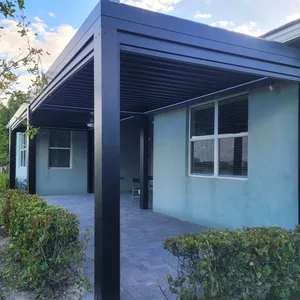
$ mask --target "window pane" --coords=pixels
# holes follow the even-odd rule
[[[50,139],[49,146],[52,147],[57,147],[70,148],[71,132],[69,131],[57,130],[54,130],[50,131]]]
[[[214,103],[208,103],[210,104],[198,106],[191,109],[191,137],[196,136],[213,135],[214,133]]]
[[[219,139],[219,176],[247,176],[248,166],[248,137],[247,136],[243,137],[231,138]]]
[[[248,132],[248,99],[239,100],[239,99],[233,100],[219,101],[219,113],[218,134],[228,134],[235,133]]]
[[[20,148],[23,149],[27,147],[26,142],[26,136],[24,133],[20,135]]]
[[[67,168],[70,167],[70,150],[60,149],[49,149],[49,167],[63,167]]]
[[[213,175],[214,173],[214,140],[201,140],[203,141],[199,141],[191,142],[191,172],[192,174]]]
[[[20,165],[23,167],[27,166],[26,165],[26,150],[22,150],[20,153],[20,159],[21,157]]]

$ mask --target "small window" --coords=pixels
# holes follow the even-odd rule
[[[54,131],[50,131],[49,144],[49,167],[52,168],[70,168],[71,166],[71,133],[72,132],[68,131],[52,130]]]
[[[203,105],[196,106],[191,108],[190,119],[190,174],[195,175],[199,175],[219,177],[247,177],[248,173],[248,99],[244,96],[241,98],[236,98],[228,100],[218,101]]]
[[[21,133],[19,138],[20,144],[20,167],[26,167],[26,161],[27,145],[27,140],[26,135],[25,133]]]

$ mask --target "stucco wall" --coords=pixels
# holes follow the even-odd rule
[[[121,176],[120,184],[120,188],[122,192],[131,191],[132,185],[132,178],[139,178],[140,174],[139,175],[140,145],[140,127],[139,120],[136,118],[130,119],[121,122],[120,140],[120,178]]]
[[[248,180],[189,177],[187,171],[188,163],[187,159],[188,149],[187,109],[181,109],[157,115],[154,119],[154,210],[160,212],[186,220],[214,228],[235,228],[245,226],[283,226],[291,229],[297,222],[298,202],[297,194],[298,190],[297,184],[298,164],[298,116],[298,84],[278,84],[276,91],[270,92],[268,88],[263,88],[249,93],[249,117],[248,158],[249,162],[248,171]]]
[[[82,131],[72,131],[71,148],[72,166],[70,169],[50,168],[48,166],[49,130],[41,130],[39,136],[37,137],[36,154],[37,152],[36,161],[36,184],[37,194],[44,195],[76,194],[87,193],[87,133]]]
[[[21,167],[20,154],[20,137],[21,133],[17,133],[16,136],[16,178],[17,178],[19,183],[23,183],[27,178],[27,167]]]

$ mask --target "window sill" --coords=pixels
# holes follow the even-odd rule
[[[48,167],[48,169],[61,170],[70,170],[73,168],[69,167]]]
[[[246,177],[233,177],[217,176],[202,175],[190,174],[189,173],[189,177],[203,178],[210,179],[217,179],[234,180],[242,181],[246,181],[249,179]]]

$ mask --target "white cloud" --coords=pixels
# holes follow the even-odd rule
[[[47,13],[50,15],[48,16],[55,18],[55,14],[52,12]]]
[[[42,62],[45,72],[51,65],[77,31],[71,25],[63,24],[53,28],[49,28],[39,17],[35,17],[29,28],[28,37],[32,47],[43,49],[44,53],[42,57]],[[4,19],[5,20],[0,20],[0,25],[4,27],[1,32],[1,40],[0,57],[11,58],[17,57],[25,53],[25,49],[27,49],[27,45],[25,39],[20,37],[16,21]],[[20,70],[20,88],[29,84],[32,77],[26,73],[25,68]],[[51,53],[47,56],[46,52]],[[37,32],[37,36],[33,33]]]
[[[255,36],[259,36],[263,34],[264,32],[258,28],[257,27],[255,22],[250,22],[252,21],[248,22],[249,23],[239,25],[233,28],[233,32],[234,31],[245,34]]]
[[[286,21],[289,22],[296,20],[300,18],[300,14],[296,14],[298,13],[294,14],[293,14],[286,17]]]
[[[228,28],[229,27],[234,26],[234,23],[231,21],[220,21],[216,22],[220,25],[220,27]]]
[[[122,3],[129,5],[156,12],[169,12],[174,10],[176,4],[182,0],[121,0],[121,4]]]
[[[248,23],[236,25],[231,21],[218,21],[210,24],[211,26],[215,26],[227,29],[228,30],[237,32],[253,36],[259,36],[263,34],[264,32],[258,28],[256,23],[252,21],[248,22]]]
[[[212,18],[212,14],[204,14],[199,11],[197,11],[194,17],[194,18],[199,19],[207,19]]]
[[[43,22],[39,17],[35,16],[34,19],[35,21],[41,23],[39,22]]]

